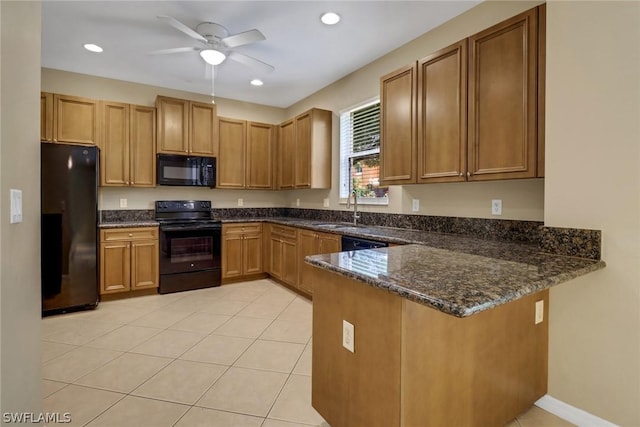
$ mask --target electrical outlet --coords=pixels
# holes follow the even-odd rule
[[[538,324],[543,322],[544,318],[544,300],[540,300],[535,302],[535,324]]]
[[[491,207],[492,211],[492,215],[502,215],[502,200],[498,199],[495,199],[493,200],[492,201]]]
[[[243,207],[244,203],[243,204],[243,200],[242,198],[238,198],[237,203],[238,207]]]
[[[126,198],[122,198],[119,200],[120,208],[126,208],[128,205],[128,200]]]
[[[18,223],[22,223],[22,191],[15,189],[10,189],[10,224]]]
[[[412,211],[414,212],[418,212],[419,210],[419,199],[412,199]]]
[[[343,347],[353,353],[354,353],[354,346],[355,336],[354,325],[350,323],[343,319]]]
[[[299,207],[300,205],[300,200],[298,197],[296,200],[296,206]]]
[[[330,207],[330,203],[329,198],[325,198],[323,201],[323,207]]]

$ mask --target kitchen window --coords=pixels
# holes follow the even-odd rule
[[[388,205],[388,187],[380,187],[380,102],[377,98],[343,111],[340,115],[340,198],[346,200],[350,192],[355,190],[358,199],[358,203],[384,205]]]

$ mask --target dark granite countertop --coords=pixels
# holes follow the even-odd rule
[[[159,223],[156,221],[121,221],[119,222],[101,222],[98,224],[98,228],[128,228],[149,227],[158,227]]]
[[[497,242],[462,237],[460,242],[449,249],[427,245],[412,245],[310,256],[305,258],[308,263],[337,273],[375,287],[382,288],[408,299],[458,317],[465,317],[517,299],[605,267],[604,261],[600,261],[539,253],[536,246]],[[453,243],[459,237],[451,236],[436,242],[440,247],[446,241]]]

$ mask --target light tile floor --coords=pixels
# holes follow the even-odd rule
[[[72,413],[71,426],[148,427],[174,426],[179,427],[296,427],[329,426],[311,406],[311,302],[270,280],[265,279],[175,294],[146,296],[102,303],[94,310],[43,318],[42,322],[43,404],[45,412]],[[570,424],[534,406],[507,427],[564,427]]]

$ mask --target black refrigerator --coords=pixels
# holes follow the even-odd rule
[[[98,276],[98,243],[97,234],[98,212],[97,208],[99,151],[97,147],[41,143],[41,262],[42,310],[43,316],[69,311],[96,307],[99,299]]]

